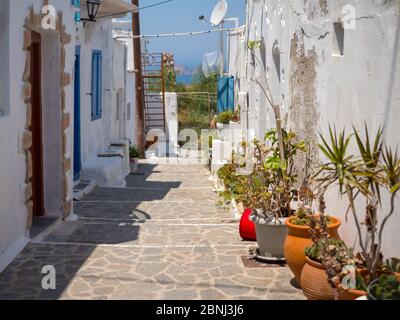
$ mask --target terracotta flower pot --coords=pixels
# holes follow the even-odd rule
[[[304,252],[306,248],[312,246],[312,241],[310,238],[310,232],[309,234],[310,227],[296,225],[291,222],[293,218],[291,218],[285,221],[288,228],[288,235],[285,240],[284,249],[284,253],[287,264],[295,276],[298,285],[300,285],[300,278],[303,267],[306,262],[306,257]],[[332,238],[340,239],[338,232],[341,222],[338,218],[330,217],[331,222],[328,226],[329,233]]]
[[[400,273],[398,272],[396,272],[394,273],[397,278],[397,279],[400,283]]]
[[[367,292],[362,290],[358,290],[352,289],[346,290],[346,291],[338,289],[338,300],[355,300],[359,298],[367,295]]]
[[[329,285],[327,276],[326,271],[322,264],[314,261],[306,257],[306,262],[301,273],[301,285],[304,293],[308,300],[335,300],[335,290]]]
[[[344,289],[340,284],[337,289],[338,295],[338,300],[357,300],[357,299],[368,295],[367,291],[362,290],[350,289]],[[357,268],[357,274],[360,275],[365,278],[368,276],[368,271],[364,268]]]

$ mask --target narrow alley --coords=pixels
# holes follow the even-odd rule
[[[200,165],[154,165],[142,160],[138,172],[127,177],[127,189],[113,188],[97,188],[81,201],[73,203],[78,221],[61,224],[43,236],[35,239],[0,275],[0,299],[195,299],[304,299],[302,291],[294,288],[290,283],[292,276],[288,268],[284,266],[270,265],[266,266],[256,265],[245,267],[244,261],[249,255],[249,249],[255,247],[255,243],[241,241],[238,232],[238,223],[233,220],[230,212],[216,206],[217,198],[208,179],[209,173]],[[56,273],[56,290],[42,290],[43,266],[54,265]]]

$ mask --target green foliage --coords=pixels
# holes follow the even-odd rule
[[[236,175],[236,165],[233,163],[229,164],[226,164],[217,171],[217,175],[220,180],[223,184],[225,189],[224,191],[219,192],[219,196],[224,200],[222,201],[228,202],[232,200],[232,198],[235,199],[243,192],[243,176]]]
[[[139,156],[139,152],[137,148],[135,147],[137,146],[130,146],[129,151],[129,156],[131,159],[135,158],[139,158],[140,154]]]
[[[313,225],[313,223],[316,223],[318,228],[318,226],[320,221],[321,215],[315,215],[312,211],[311,209],[307,208],[304,206],[300,206],[295,213],[290,221],[292,224],[300,226],[305,226],[309,227]],[[324,215],[325,220],[326,219],[328,224],[332,221],[330,217],[326,215]]]
[[[391,258],[387,259],[385,265],[387,269],[391,272],[393,272],[400,273],[400,259],[391,257],[393,258]]]
[[[176,79],[177,74],[175,70],[172,68],[165,68],[164,71],[165,90],[167,92],[176,92],[177,88],[177,84]]]
[[[369,295],[378,300],[400,300],[400,283],[394,275],[388,275],[384,274],[379,277],[377,281],[370,285],[369,290]]]
[[[303,207],[300,207],[296,212],[291,221],[294,225],[305,226],[310,226],[311,224],[312,213]]]
[[[356,276],[356,290],[364,291],[367,292],[368,288],[368,286],[366,280],[361,275],[357,273]]]
[[[259,48],[261,45],[261,41],[248,41],[247,45],[250,50],[253,50]]]
[[[215,97],[217,93],[217,79],[218,75],[213,75],[207,78],[203,74],[201,67],[198,67],[193,73],[193,83],[189,85],[179,84],[176,85],[176,91],[178,94],[178,111],[179,131],[188,128],[195,130],[200,137],[201,129],[209,129],[210,121],[216,113],[217,106]],[[210,93],[210,103],[207,95],[194,95],[195,92],[206,92]],[[179,95],[179,93],[186,93],[186,95]],[[188,96],[187,93],[193,93]]]
[[[332,238],[326,239],[321,239],[312,245],[312,246],[305,249],[305,254],[311,259],[318,262],[323,262],[324,258],[324,252],[327,250],[333,252],[333,256],[339,261],[343,261],[345,266],[349,260],[352,256],[352,250],[347,247],[344,241]]]
[[[297,175],[293,163],[294,157],[298,152],[302,152],[306,150],[304,141],[297,141],[296,136],[293,132],[282,131],[284,144],[284,161],[281,160],[276,129],[272,129],[266,133],[264,141],[253,140],[252,145],[243,144],[245,151],[250,149],[251,158],[255,160],[252,173],[246,175],[243,181],[243,193],[239,193],[239,198],[244,204],[247,207],[255,209],[260,218],[270,220],[289,216],[292,214],[291,203],[296,197],[294,190],[294,185],[297,181]]]
[[[395,198],[400,186],[400,161],[397,149],[394,151],[383,142],[383,130],[379,128],[372,140],[366,124],[363,140],[358,132],[353,126],[353,133],[348,135],[343,131],[337,134],[336,129],[329,128],[329,139],[327,140],[320,134],[322,142],[319,147],[328,160],[320,169],[316,176],[319,186],[324,190],[333,185],[337,184],[341,195],[346,195],[349,203],[348,212],[351,212],[357,229],[359,245],[361,249],[361,255],[370,280],[375,279],[382,264],[381,249],[384,227],[395,210]],[[380,224],[378,222],[378,214],[381,203],[381,189],[385,190],[391,194],[390,209],[384,216]],[[363,222],[360,220],[359,213],[356,207],[355,202],[358,197],[363,197],[366,204]],[[349,154],[348,146],[354,136],[358,147],[359,155]],[[366,227],[367,233],[363,232],[362,225]]]
[[[225,111],[220,113],[219,113],[217,117],[217,123],[227,124],[231,121],[233,117],[233,113],[230,111]]]

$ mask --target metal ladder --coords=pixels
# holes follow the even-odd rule
[[[164,68],[163,53],[142,53],[142,59],[144,94],[145,120],[145,131],[146,135],[150,130],[158,129],[165,132],[166,128],[165,103],[165,91]]]

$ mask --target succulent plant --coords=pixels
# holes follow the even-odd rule
[[[390,275],[384,274],[379,277],[376,281],[372,282],[369,288],[369,295],[372,299],[379,300],[400,300],[400,283],[394,275]]]

